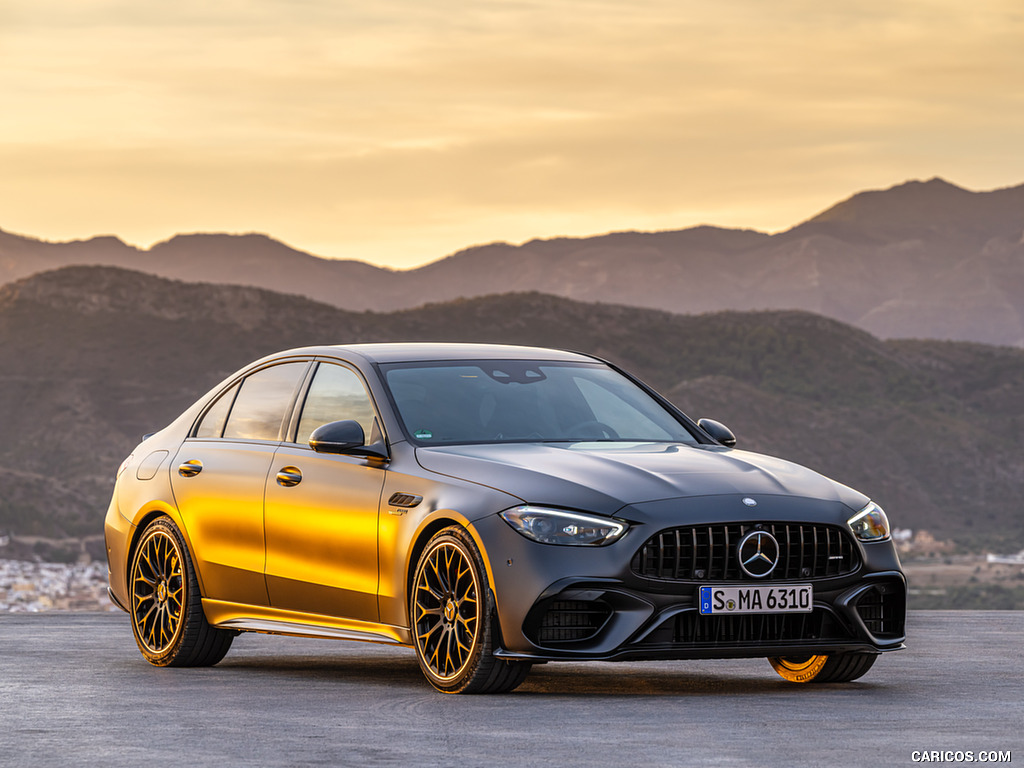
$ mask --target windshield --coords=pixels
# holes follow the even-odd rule
[[[458,361],[383,365],[381,369],[407,433],[419,444],[434,444],[557,441],[697,442],[686,428],[653,398],[621,374],[599,363],[560,363],[500,360],[496,361]]]

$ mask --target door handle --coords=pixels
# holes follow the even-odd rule
[[[201,461],[197,459],[189,460],[181,464],[178,469],[179,474],[183,477],[192,477],[197,475],[203,470],[203,465]]]
[[[287,487],[295,486],[301,482],[302,478],[302,472],[296,467],[292,466],[288,466],[281,469],[277,472],[276,478],[279,485]]]

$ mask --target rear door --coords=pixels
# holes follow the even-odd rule
[[[310,362],[296,361],[261,368],[225,391],[200,420],[192,437],[184,442],[172,466],[172,486],[176,501],[192,543],[196,566],[202,578],[205,598],[236,603],[269,605],[264,574],[265,550],[263,515],[264,491],[274,455],[280,442],[300,384]]]

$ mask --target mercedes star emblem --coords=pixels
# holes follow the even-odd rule
[[[740,566],[744,573],[754,578],[764,578],[772,572],[778,563],[780,551],[778,542],[771,534],[763,530],[754,530],[744,536],[740,541],[737,548],[737,554]]]

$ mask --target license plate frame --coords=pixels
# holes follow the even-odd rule
[[[698,589],[698,606],[700,615],[780,614],[793,613],[808,613],[813,611],[813,584],[787,584],[785,585],[701,585]]]

